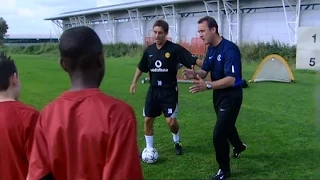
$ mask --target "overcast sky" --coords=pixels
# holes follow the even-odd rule
[[[45,21],[42,19],[52,16],[58,15],[59,13],[76,10],[89,8],[96,7],[97,3],[101,4],[108,5],[126,2],[135,1],[136,0],[0,0],[0,17],[2,17],[6,20],[9,27],[7,35],[13,35],[30,34],[34,35],[39,34],[50,34],[51,29],[51,33],[56,33],[52,24],[51,21]]]

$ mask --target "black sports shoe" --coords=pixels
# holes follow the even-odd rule
[[[181,142],[175,142],[174,144],[176,152],[177,155],[181,155],[183,152],[182,146]]]
[[[239,157],[241,153],[247,149],[247,145],[243,143],[241,147],[239,148],[241,149],[235,149],[233,146],[233,153],[232,157],[236,159],[237,158]]]
[[[226,178],[231,177],[231,172],[229,171],[223,171],[220,169],[219,169],[216,175],[214,177],[213,176],[211,180],[226,180]]]

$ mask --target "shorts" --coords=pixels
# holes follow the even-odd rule
[[[159,116],[163,113],[165,118],[177,118],[178,110],[178,88],[176,87],[168,87],[170,88],[158,87],[150,86],[147,93],[146,97],[145,104],[143,111],[143,115],[144,117],[148,117],[155,118]]]

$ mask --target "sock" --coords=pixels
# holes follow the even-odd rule
[[[148,149],[152,149],[153,147],[153,136],[151,136],[145,135],[146,144],[146,148]]]
[[[179,132],[176,134],[172,133],[173,137],[173,140],[175,143],[180,141]]]

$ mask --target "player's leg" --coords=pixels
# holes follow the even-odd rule
[[[222,177],[227,177],[231,176],[230,165],[230,156],[229,158],[230,150],[228,138],[229,135],[232,131],[236,121],[236,117],[235,115],[239,109],[237,101],[239,102],[240,97],[236,96],[223,94],[223,95],[217,97],[217,101],[216,105],[217,109],[217,119],[215,127],[213,133],[213,142],[216,153],[216,160],[219,165],[219,171],[213,179],[219,179]]]
[[[226,114],[231,112],[224,112],[222,113],[218,111],[217,114],[218,117],[213,131],[213,143],[215,151],[216,159],[217,162],[219,166],[219,170],[217,174],[213,179],[218,179],[222,176],[226,177],[230,176],[230,161],[229,156],[230,150],[229,143],[227,138],[228,132],[227,134],[229,124],[228,119],[227,121],[228,117]]]
[[[182,155],[183,151],[181,142],[179,128],[179,124],[177,118],[178,111],[178,107],[176,104],[176,107],[172,106],[166,106],[168,107],[163,109],[167,109],[163,111],[163,112],[166,118],[166,121],[169,127],[172,134],[173,142],[175,147],[175,151],[177,155]],[[174,112],[172,113],[171,114],[171,109]],[[165,112],[166,110],[166,114]]]
[[[162,111],[166,119],[166,121],[169,127],[172,134],[173,141],[175,148],[176,153],[177,155],[181,155],[182,153],[182,146],[180,138],[179,129],[179,124],[177,119],[178,111],[178,89],[176,88],[172,88],[174,89],[169,89],[167,90],[162,92],[162,96],[160,103]]]
[[[154,120],[156,118],[152,117],[145,117],[144,120],[144,131],[146,144],[146,148],[148,149],[152,149],[154,147],[153,144],[154,130],[153,126]]]
[[[154,91],[151,86],[148,91],[146,96],[145,105],[143,109],[144,123],[144,131],[146,144],[146,148],[148,149],[152,149],[154,146],[154,121],[156,117],[161,115],[161,111],[160,107],[155,100],[154,95]]]
[[[227,177],[231,176],[230,165],[230,156],[229,158],[230,149],[228,140],[231,134],[235,139],[237,138],[234,129],[237,118],[242,101],[242,89],[238,92],[233,92],[228,95],[223,95],[217,98],[219,103],[216,104],[218,108],[217,109],[217,116],[218,116],[215,128],[213,134],[214,147],[216,151],[216,159],[219,165],[219,170],[213,180],[217,179],[221,179],[222,176]],[[238,142],[232,142],[235,143],[240,143]]]
[[[238,158],[242,152],[246,150],[247,146],[247,145],[243,143],[240,139],[236,126],[235,126],[237,118],[241,108],[242,102],[242,92],[239,92],[235,101],[234,102],[234,113],[230,115],[234,117],[232,117],[230,118],[234,120],[234,125],[232,126],[228,135],[228,138],[230,143],[233,147],[233,153],[232,157],[234,158]]]
[[[172,109],[174,110],[173,114],[169,118],[169,112],[168,115],[165,115],[166,119],[166,121],[169,127],[173,137],[173,142],[175,143],[180,142],[179,129],[179,124],[177,118],[177,116],[176,116],[178,112],[177,109],[177,105],[176,108],[168,108],[169,110]]]
[[[239,158],[240,154],[247,149],[247,145],[241,141],[239,136],[238,133],[237,129],[235,126],[231,129],[233,129],[230,133],[228,137],[229,138],[229,142],[232,144],[233,148],[233,152],[232,157],[236,159],[237,158]]]

